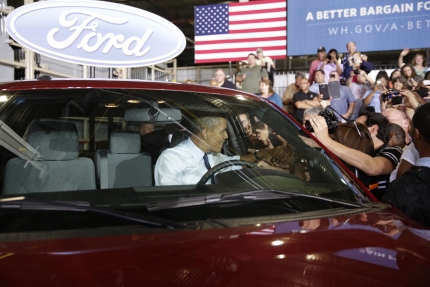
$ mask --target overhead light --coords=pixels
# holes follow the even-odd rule
[[[131,103],[140,103],[140,101],[138,100],[129,100],[126,102]]]
[[[8,97],[3,95],[4,96],[0,96],[0,102],[6,102],[8,99]]]
[[[159,104],[162,104],[166,102],[164,100],[160,100],[156,102]]]
[[[119,105],[114,103],[108,103],[104,105],[105,107],[110,108],[114,108],[119,107]]]

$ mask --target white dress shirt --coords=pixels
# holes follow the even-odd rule
[[[190,138],[189,138],[176,146],[165,150],[158,159],[156,164],[154,173],[156,186],[167,185],[190,185],[198,183],[201,178],[207,171],[203,160],[204,152],[195,145]],[[236,160],[240,159],[240,156],[236,156],[230,157],[220,153],[208,153],[208,159],[211,167],[228,160]],[[230,167],[223,170],[224,171],[236,169],[241,167]],[[210,183],[209,179],[206,184]]]

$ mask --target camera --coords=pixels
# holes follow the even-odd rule
[[[338,127],[338,119],[334,112],[328,109],[326,109],[322,111],[317,115],[324,117],[328,127],[328,131],[330,135],[331,134],[335,133]],[[314,130],[312,126],[309,121],[308,119],[305,123],[305,128],[311,132],[314,132]]]
[[[402,96],[395,96],[391,98],[391,103],[394,105],[403,104],[404,102],[404,97]]]
[[[384,102],[389,100],[393,97],[398,97],[400,95],[400,91],[389,90],[384,94],[382,96]]]
[[[336,75],[334,74],[330,74],[330,78],[336,78]]]
[[[354,74],[358,75],[359,73],[360,75],[360,70],[358,69],[353,69]]]

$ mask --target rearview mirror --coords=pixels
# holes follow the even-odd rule
[[[178,122],[182,120],[182,115],[180,109],[164,108],[162,109],[156,106],[151,108],[135,109],[127,110],[125,111],[124,120],[127,122],[143,122],[154,123],[152,122],[161,123],[171,123]]]

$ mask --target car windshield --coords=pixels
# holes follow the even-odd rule
[[[8,100],[0,107],[1,133],[1,159],[0,176],[1,198],[8,198],[21,196],[49,201],[87,201],[91,206],[120,211],[127,210],[167,220],[181,221],[214,218],[239,218],[334,209],[338,207],[335,202],[356,202],[366,198],[363,192],[330,157],[290,119],[268,102],[239,92],[234,96],[225,94],[221,88],[208,93],[162,89],[116,89],[75,87],[67,89],[39,89],[3,91],[1,95]],[[254,151],[281,146],[288,152],[288,163],[279,164],[274,167],[263,161],[255,161],[256,166],[227,166],[214,172],[202,182],[180,182],[181,177],[187,174],[187,170],[174,176],[179,180],[167,185],[158,185],[156,177],[160,173],[156,168],[161,154],[190,140],[195,120],[202,114],[221,114],[226,121],[226,138],[220,153],[236,160],[241,156],[252,155]],[[243,202],[252,201],[253,208],[247,209],[242,206],[232,208],[231,212],[217,213],[209,205]],[[225,202],[218,195],[241,194],[247,195],[231,196]],[[202,160],[198,176],[205,174],[206,169]],[[177,163],[173,161],[163,167],[173,169]],[[288,199],[275,204],[269,200],[277,201],[281,197]],[[162,206],[164,201],[167,207],[159,210],[153,206]],[[173,206],[172,201],[181,202],[182,206]],[[318,202],[317,197],[333,199]],[[170,207],[176,207],[176,214],[172,214]],[[183,205],[184,198],[193,203]],[[213,197],[218,198],[216,203],[210,202]],[[260,191],[269,191],[263,197]],[[296,194],[308,195],[302,198]],[[261,209],[256,209],[257,203]]]

